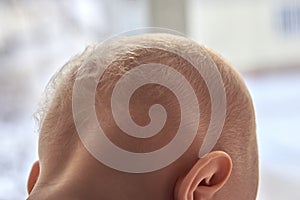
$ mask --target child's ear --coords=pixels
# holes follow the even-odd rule
[[[231,173],[232,167],[232,161],[229,155],[224,152],[220,151],[215,151],[208,154],[202,158],[197,161],[191,169],[186,176],[179,178],[176,184],[175,191],[174,195],[176,200],[204,200],[211,199],[218,190],[222,188],[227,181]]]
[[[39,161],[36,161],[33,165],[31,170],[29,176],[27,184],[27,190],[28,194],[30,194],[35,185],[38,178],[39,177],[40,169]]]

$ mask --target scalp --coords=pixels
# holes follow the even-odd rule
[[[220,138],[214,149],[227,152],[232,158],[234,168],[227,189],[235,186],[237,195],[242,188],[236,185],[250,185],[249,195],[256,194],[258,177],[251,176],[258,173],[258,166],[255,119],[251,97],[244,83],[238,73],[221,57],[207,48],[184,38],[166,34],[148,34],[113,41],[111,45],[129,44],[126,52],[119,51],[115,48],[116,52],[110,55],[110,52],[98,51],[101,44],[91,45],[81,54],[74,57],[52,78],[45,92],[45,96],[40,109],[36,114],[40,124],[40,145],[44,150],[46,146],[60,146],[58,151],[75,147],[78,140],[72,114],[72,91],[77,72],[87,62],[101,68],[107,59],[112,61],[101,78],[97,87],[96,106],[98,121],[111,141],[122,148],[130,151],[139,152],[153,151],[160,148],[172,139],[180,122],[180,107],[174,94],[164,87],[156,84],[146,85],[138,89],[132,96],[129,109],[134,121],[141,126],[149,123],[148,111],[150,106],[156,103],[162,104],[167,111],[168,117],[164,128],[155,136],[146,140],[133,138],[123,133],[114,122],[110,107],[110,99],[112,91],[118,79],[128,71],[139,65],[146,63],[156,62],[171,66],[185,76],[192,86],[199,100],[199,106],[201,113],[198,135],[193,145],[200,145],[209,125],[211,113],[211,102],[207,87],[202,77],[195,70],[188,61],[179,56],[175,52],[183,52],[189,55],[202,55],[197,62],[201,63],[206,56],[210,56],[216,65],[222,77],[226,93],[227,109],[224,127]],[[154,43],[160,48],[152,48]],[[165,49],[172,49],[174,52],[164,50]],[[105,53],[100,56],[99,52]]]

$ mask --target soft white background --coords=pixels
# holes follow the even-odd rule
[[[299,126],[300,120],[300,44],[300,10],[299,1],[263,1],[254,0],[250,1],[220,0],[209,1],[203,0],[189,0],[186,7],[187,34],[202,43],[218,51],[242,73],[253,97],[257,115],[257,131],[259,144],[261,172],[260,177],[260,190],[259,199],[269,200],[294,199],[300,199],[300,176],[298,171],[300,167],[300,130]],[[26,180],[32,162],[37,159],[37,141],[38,135],[32,115],[36,108],[43,89],[54,72],[60,68],[70,57],[83,50],[87,44],[99,41],[112,34],[131,29],[149,25],[149,0],[126,0],[98,1],[94,0],[80,1],[0,1],[0,138],[0,199],[26,199]],[[287,7],[291,10],[298,20],[286,21],[292,23],[292,28],[285,31],[280,13]]]

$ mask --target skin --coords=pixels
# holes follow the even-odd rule
[[[141,49],[137,48],[132,55],[124,55],[124,58],[110,65],[97,87],[96,106],[98,121],[110,140],[120,147],[133,152],[145,152],[159,149],[173,138],[179,123],[179,105],[173,94],[163,87],[155,85],[149,85],[139,88],[134,94],[130,103],[130,112],[134,121],[140,125],[145,125],[150,122],[147,113],[151,105],[158,102],[165,107],[169,115],[164,128],[155,136],[148,139],[139,139],[130,137],[123,133],[115,124],[109,106],[112,88],[122,74],[140,64],[150,62],[159,62],[171,66],[189,78],[199,100],[199,105],[201,112],[198,133],[194,141],[187,151],[177,160],[168,166],[154,172],[138,174],[121,172],[108,167],[97,160],[86,150],[77,135],[72,117],[71,98],[71,89],[74,82],[74,74],[86,57],[93,54],[93,50],[87,50],[81,55],[70,61],[67,65],[71,67],[68,73],[59,73],[59,83],[54,88],[53,99],[44,113],[41,124],[39,143],[39,161],[34,163],[28,181],[28,200],[43,199],[62,199],[67,200],[92,199],[130,199],[183,200],[228,199],[247,200],[256,198],[258,179],[258,161],[256,137],[255,117],[251,98],[245,85],[236,71],[219,56],[207,48],[208,53],[217,65],[223,79],[227,101],[227,110],[225,124],[220,138],[212,151],[200,159],[198,153],[209,123],[210,115],[210,99],[208,91],[202,78],[194,73],[188,63],[176,55],[156,49]],[[133,37],[128,43],[142,40],[150,43],[162,39],[167,45],[176,44],[178,48],[184,48],[185,41],[169,35],[146,35]]]

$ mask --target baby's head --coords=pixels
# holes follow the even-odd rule
[[[225,199],[255,199],[258,185],[258,160],[255,119],[252,101],[247,89],[240,77],[221,57],[205,47],[182,37],[166,34],[145,34],[111,41],[89,47],[80,55],[73,58],[56,74],[47,87],[43,103],[38,115],[40,126],[39,149],[39,161],[34,164],[28,182],[29,199],[151,199],[159,200],[176,199],[180,200]],[[221,80],[223,90],[217,87],[217,76],[211,76],[209,71],[215,67]],[[214,99],[216,92],[224,92],[224,99]],[[222,126],[219,134],[208,135],[208,132],[218,132],[218,126]],[[222,103],[226,106],[224,118],[222,121]],[[106,140],[116,148],[111,150]],[[132,123],[136,124],[133,128],[127,125]],[[174,146],[170,151],[165,146]]]

